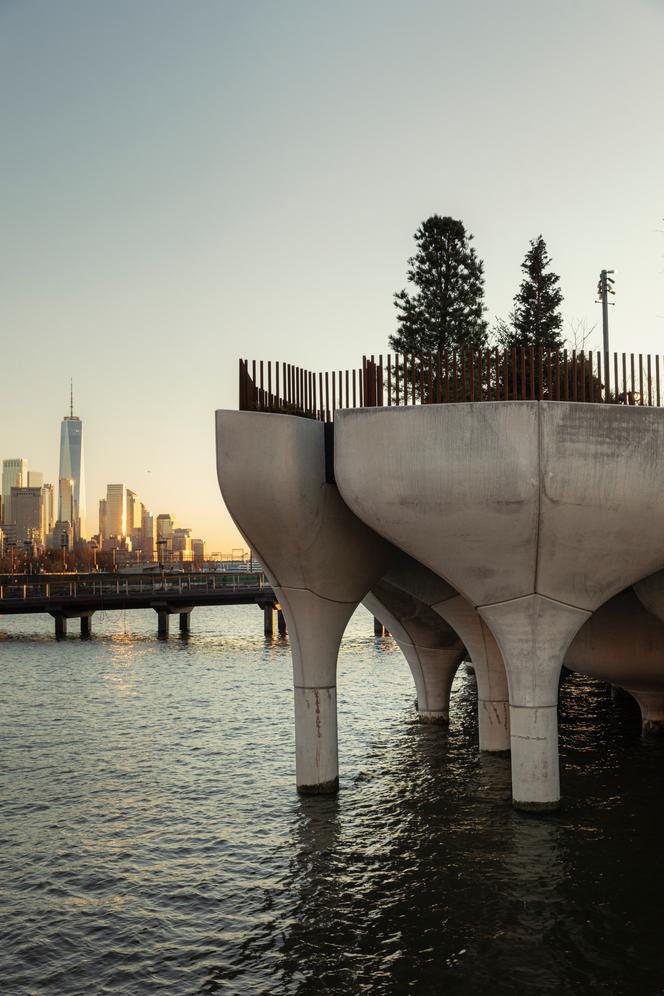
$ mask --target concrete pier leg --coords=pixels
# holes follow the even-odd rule
[[[374,635],[381,638],[387,635],[388,631],[381,621],[376,617],[374,615]]]
[[[282,605],[288,627],[293,659],[296,751],[296,789],[302,794],[329,794],[338,792],[338,759],[336,693],[336,668],[338,651],[343,633],[356,605],[328,600],[303,589],[281,589]]]
[[[263,610],[264,620],[264,636],[271,639],[274,635],[275,625],[274,627],[275,619],[275,613],[276,611],[273,606],[265,606]]]
[[[462,656],[457,648],[431,648],[410,646],[397,641],[411,669],[417,692],[417,709],[420,722],[447,726],[449,722],[450,696],[452,684]]]
[[[157,609],[158,629],[158,637],[161,639],[166,639],[169,635],[169,627],[170,613],[164,609]]]
[[[502,656],[491,631],[474,607],[463,596],[459,595],[436,604],[432,607],[456,631],[463,642],[472,662],[477,682],[478,696],[478,715],[479,749],[486,752],[506,752],[510,750],[509,699],[506,671]]]
[[[553,810],[560,805],[557,710],[559,676],[565,654],[577,631],[590,616],[589,612],[534,594],[479,608],[479,613],[492,630],[501,651],[507,673],[510,695],[510,717],[513,802],[516,808],[531,810]]]
[[[277,619],[278,631],[279,637],[283,638],[287,636],[287,631],[286,620],[282,609],[281,608],[277,610]]]
[[[190,634],[190,620],[191,612],[180,612],[179,615],[179,629],[181,634],[186,635]]]
[[[80,621],[80,633],[82,639],[90,639],[92,630],[91,622],[92,618],[90,614],[85,616],[81,616]]]
[[[664,693],[651,691],[635,690],[630,688],[626,690],[636,699],[640,709],[642,720],[642,731],[644,735],[655,736],[664,736]]]
[[[63,615],[54,615],[55,625],[55,635],[56,639],[62,639],[66,637],[67,633],[67,618]]]

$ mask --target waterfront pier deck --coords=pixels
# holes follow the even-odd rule
[[[165,571],[159,574],[125,574],[119,573],[8,575],[0,576],[0,615],[38,613],[47,613],[54,617],[56,636],[66,636],[68,619],[81,619],[81,636],[90,636],[91,618],[95,612],[152,608],[157,614],[159,636],[168,636],[170,615],[179,614],[181,632],[189,632],[190,613],[194,607],[253,604],[264,610],[266,635],[274,630],[274,614],[280,612],[278,601],[263,573],[191,572],[184,573]]]

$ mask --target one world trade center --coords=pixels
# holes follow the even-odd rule
[[[68,521],[77,540],[86,537],[86,506],[84,472],[84,457],[81,419],[73,414],[73,387],[70,396],[70,414],[64,417],[61,425],[58,504],[58,519],[63,522]]]

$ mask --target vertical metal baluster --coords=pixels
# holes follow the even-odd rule
[[[651,356],[649,353],[647,356],[647,374],[648,396],[648,405],[652,407],[652,375]]]
[[[581,350],[581,401],[584,402],[586,401],[586,375],[585,356],[585,352]]]
[[[521,400],[527,400],[526,370],[526,352],[525,348],[521,348]]]
[[[656,390],[656,404],[659,408],[661,404],[660,397],[660,375],[659,358],[659,354],[656,354],[655,359]]]

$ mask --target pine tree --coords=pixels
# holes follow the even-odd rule
[[[563,296],[559,286],[559,275],[547,271],[551,261],[542,234],[530,241],[530,247],[521,266],[524,276],[519,289],[514,298],[514,308],[507,322],[499,322],[496,331],[497,339],[504,348],[518,348],[531,347],[558,350],[563,348],[562,317],[559,311]]]
[[[424,354],[457,349],[478,350],[487,342],[487,324],[485,318],[483,264],[471,246],[472,235],[467,234],[462,222],[453,218],[433,215],[421,224],[414,236],[417,246],[415,255],[408,260],[407,280],[415,287],[414,293],[404,289],[393,296],[398,315],[398,331],[389,337],[390,346],[399,353],[417,353]]]

